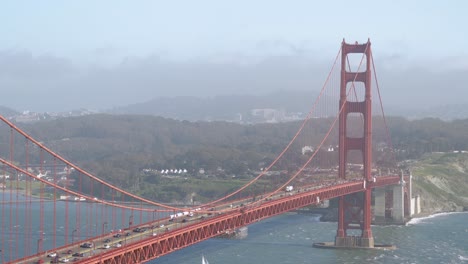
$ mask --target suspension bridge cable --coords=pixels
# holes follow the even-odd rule
[[[376,71],[375,65],[372,52],[371,53],[371,58],[374,75],[374,78],[376,82],[377,91],[378,95],[384,123],[386,130],[387,142],[389,146],[391,154],[392,157],[396,165],[396,158],[390,134],[389,127],[386,120],[386,116],[384,111],[382,99]]]
[[[339,117],[343,110],[347,102],[347,100],[345,100],[341,106],[339,112],[335,118],[330,128],[324,138],[321,142],[320,144],[311,156],[297,172],[285,183],[276,190],[273,192],[269,193],[269,195],[260,200],[264,200],[268,198],[282,190],[303,171],[312,160],[318,152],[318,151],[323,145],[325,141],[331,133],[331,132],[339,118]],[[357,78],[359,70],[362,64],[366,52],[369,45],[366,45],[366,48],[361,59],[359,66],[354,78],[353,82],[355,82]],[[351,87],[347,93],[346,98],[348,97],[352,90],[352,88]],[[258,201],[259,202],[254,202],[254,204],[260,202]]]
[[[81,197],[93,202],[116,207],[126,209],[137,209],[141,207],[138,207],[126,206],[121,204],[100,200],[96,200],[91,196],[90,196],[70,190],[55,184],[49,182],[43,179],[38,177],[31,173],[2,158],[0,158],[0,163],[2,163],[11,168],[17,171],[27,175],[32,178],[37,180],[46,185],[48,185],[70,194]],[[154,209],[146,208],[141,208],[141,210],[146,211],[154,211]],[[39,199],[42,204],[45,200],[44,196],[43,196]]]
[[[103,184],[112,189],[115,189],[121,193],[136,199],[155,206],[159,206],[168,209],[174,210],[178,210],[181,208],[166,205],[161,203],[156,202],[143,198],[121,189],[114,186],[102,180],[80,168],[51,150],[40,143],[33,138],[25,132],[16,126],[11,122],[2,116],[0,114],[0,120],[6,123],[10,128],[15,130],[22,135],[48,153],[66,164],[71,167],[75,168],[79,172],[92,179],[98,182]]]
[[[329,80],[341,52],[341,47],[337,54],[333,65],[328,75],[319,95],[316,100],[312,108],[302,123],[299,129],[294,136],[287,145],[278,156],[274,159],[272,163],[257,176],[239,189],[229,194],[214,201],[201,205],[202,206],[209,206],[224,200],[233,196],[245,189],[254,183],[267,173],[278,161],[285,153],[290,147],[302,131],[306,123],[310,120],[312,115],[319,100],[322,96],[326,86]]]
[[[41,144],[2,116],[0,116],[0,119],[8,125],[13,129],[41,148],[41,154],[43,149],[44,150],[55,158],[60,160],[69,166],[76,169],[78,171],[88,177],[103,184],[112,189],[114,189],[126,195],[149,204],[157,206],[164,208],[168,210],[179,210],[183,208],[181,208],[170,206],[160,203],[154,202],[144,198],[134,195],[130,193],[105,182],[75,165]],[[252,184],[269,171],[274,164],[278,161],[289,148],[297,137],[301,132],[308,120],[309,120],[314,108],[309,112],[307,117],[296,134],[287,146],[273,162],[258,176],[246,185],[235,192],[222,198],[207,204],[210,205],[226,199],[238,193],[246,188]],[[314,107],[321,96],[326,85],[330,77],[332,71],[335,65],[341,50],[340,50],[337,55],[331,71],[330,72],[319,96],[314,106]],[[46,184],[55,187],[59,187],[56,185],[45,181],[41,181]],[[112,203],[108,203],[106,204],[120,207],[119,205]],[[68,193],[73,193],[68,190],[62,190]],[[75,195],[86,196],[82,194],[74,193]],[[29,177],[33,176],[32,174],[28,174]],[[41,162],[41,168],[43,163]],[[130,207],[124,207],[127,208],[132,208]]]

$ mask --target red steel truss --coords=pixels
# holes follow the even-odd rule
[[[395,176],[373,178],[371,173],[372,153],[371,74],[372,56],[369,42],[362,44],[348,44],[343,41],[341,51],[342,59],[339,114],[325,137],[317,149],[318,151],[331,133],[336,121],[339,123],[339,161],[338,180],[331,185],[311,190],[303,186],[284,197],[278,194],[300,174],[315,156],[317,150],[304,165],[280,187],[269,196],[267,201],[262,200],[237,208],[231,206],[228,210],[217,211],[215,217],[208,212],[200,212],[204,218],[198,222],[189,223],[165,233],[129,242],[119,248],[107,249],[94,256],[78,259],[77,263],[139,263],[154,259],[199,242],[250,224],[285,212],[340,196],[338,229],[335,243],[341,239],[341,246],[347,246],[348,229],[361,229],[361,236],[358,241],[360,246],[373,247],[373,236],[370,228],[371,214],[370,206],[372,188],[397,184],[403,179]],[[47,217],[44,211],[45,195],[45,187],[53,187],[53,211],[51,215],[53,220],[53,251],[64,251],[79,245],[82,241],[73,239],[83,237],[103,240],[108,225],[114,227],[125,227],[128,216],[128,228],[137,225],[133,220],[133,210],[139,213],[140,225],[143,218],[143,213],[152,214],[154,223],[156,210],[142,206],[144,204],[163,208],[162,212],[176,211],[180,208],[162,204],[139,197],[102,180],[80,168],[46,147],[4,117],[0,116],[0,123],[4,123],[9,133],[9,153],[0,157],[0,164],[4,165],[3,174],[8,172],[27,177],[26,191],[32,192],[31,182],[40,183],[39,201],[41,209],[39,223],[39,231],[44,230]],[[2,257],[2,263],[42,263],[46,255],[43,245],[45,232],[41,232],[37,240],[37,248],[34,252],[31,220],[23,224],[30,229],[30,233],[10,232],[4,237],[1,252],[5,248],[9,250],[9,259]],[[57,195],[62,193],[91,202],[86,207],[77,202],[75,209],[76,215],[83,215],[84,219],[77,217],[76,221],[68,217],[69,205],[66,198],[64,245],[57,245],[56,240],[57,219],[56,210]],[[14,212],[11,205],[20,203],[18,191],[11,191],[8,198],[10,204],[6,203],[0,208],[2,215],[10,215],[7,222],[4,217],[0,225],[2,230],[14,230],[15,222],[20,222],[18,210]],[[226,208],[232,203],[227,200],[257,181],[263,175],[285,154],[305,126],[305,121],[290,142],[270,166],[247,184],[226,196],[200,207],[208,208],[224,199]],[[348,180],[347,169],[348,151],[359,150],[362,154],[363,177],[356,181]],[[347,134],[347,118],[350,113],[362,114],[363,128],[363,137],[352,137]],[[353,72],[346,70],[347,55],[352,53],[362,54],[366,61],[366,70]],[[77,183],[76,188],[68,188],[66,184],[58,185],[58,161],[67,171],[68,177],[72,169],[76,172],[74,176]],[[346,86],[352,82],[360,82],[365,85],[364,101],[349,101],[349,92]],[[15,153],[23,147],[15,145],[15,135],[21,145],[24,139],[24,161],[15,158]],[[8,262],[18,256],[19,238],[24,238],[25,257]],[[45,180],[44,175],[44,166],[49,166],[53,179]],[[110,213],[102,206],[100,211],[92,209],[95,203],[112,207]],[[32,170],[31,159],[39,164],[39,175]],[[117,215],[114,208],[120,208],[122,220],[120,224],[116,224]],[[9,181],[10,187],[19,186],[19,175],[15,181]],[[25,218],[32,216],[26,203]],[[72,227],[88,226],[83,230],[77,228],[72,231]],[[109,223],[95,220],[108,218]],[[126,215],[124,210],[131,210],[131,216]],[[410,198],[412,194],[405,190],[405,195]],[[102,225],[102,233],[96,230]],[[30,149],[36,150],[33,157]],[[5,175],[2,184],[6,186]],[[332,70],[327,78],[327,83],[330,78]],[[5,242],[16,240],[10,244]],[[32,203],[32,197],[27,202]],[[68,242],[71,234],[71,244]]]
[[[281,214],[289,211],[309,205],[316,204],[323,200],[326,200],[363,191],[367,188],[373,188],[390,184],[397,184],[401,178],[394,176],[388,176],[386,177],[380,177],[368,186],[363,182],[352,182],[301,193],[297,193],[293,195],[270,201],[253,208],[242,208],[236,211],[218,216],[183,228],[171,231],[161,236],[154,238],[151,237],[147,239],[134,244],[130,244],[121,248],[112,250],[97,256],[81,260],[76,263],[101,263],[112,264],[139,263],[151,260],[170,253],[180,249],[219,235],[225,232],[248,225],[266,218]]]

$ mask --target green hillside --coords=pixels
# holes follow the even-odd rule
[[[223,195],[250,180],[260,168],[268,165],[292,138],[300,125],[298,122],[270,124],[243,125],[225,122],[191,122],[174,120],[151,116],[111,115],[100,114],[18,125],[50,148],[99,177],[115,185],[151,199],[166,202],[189,201],[194,198],[199,201],[206,201]],[[453,211],[468,208],[468,154],[453,151],[468,149],[468,120],[460,120],[449,122],[433,119],[409,121],[398,117],[387,118],[397,160],[406,160],[407,168],[413,171],[415,186],[415,194],[421,194],[423,212]],[[314,133],[308,135],[310,142],[320,142],[333,120],[329,119],[311,120],[310,126],[314,128]],[[154,171],[173,169],[187,169],[187,175],[179,178],[169,178]],[[374,145],[386,141],[385,131],[375,118]],[[9,142],[9,128],[5,127],[0,132],[0,142]],[[291,153],[290,160],[301,161],[302,156],[300,151]],[[289,163],[279,163],[273,170],[288,170]],[[385,159],[375,150],[374,161]],[[291,147],[300,150],[300,143]],[[263,182],[260,189],[267,187]],[[199,173],[200,168],[204,170],[203,174]],[[19,149],[14,153],[21,153]]]
[[[464,209],[468,210],[468,153],[433,153],[425,155],[419,160],[410,165],[413,175],[413,193],[421,195],[421,208],[423,212],[430,213],[446,211],[459,211]]]

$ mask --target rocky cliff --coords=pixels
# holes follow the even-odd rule
[[[421,207],[422,213],[429,214],[440,212],[457,211],[468,210],[468,153],[459,152],[453,153],[433,153],[425,155],[422,159],[413,162],[408,166],[413,175],[413,195],[421,195]]]
[[[413,196],[420,195],[421,201],[421,215],[427,215],[441,212],[468,211],[468,153],[460,152],[455,153],[435,153],[427,154],[419,160],[405,161],[405,169],[411,170],[413,177]],[[306,208],[298,212],[305,212],[321,214],[320,221],[337,221],[338,213],[337,200],[331,202],[329,208],[316,208],[313,206]]]

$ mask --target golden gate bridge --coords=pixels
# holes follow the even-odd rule
[[[333,198],[339,198],[338,229],[333,243],[320,243],[316,245],[343,248],[377,248],[370,225],[373,217],[371,209],[372,189],[388,186],[399,186],[394,192],[391,206],[385,199],[388,190],[375,195],[375,206],[385,207],[375,210],[374,217],[384,217],[389,206],[395,209],[392,217],[400,219],[408,215],[408,205],[412,195],[404,183],[408,180],[397,167],[383,110],[370,42],[349,44],[343,41],[319,94],[307,116],[301,123],[290,141],[271,163],[242,187],[204,204],[180,207],[146,199],[103,180],[68,160],[31,136],[9,120],[1,116],[0,134],[2,139],[0,157],[2,166],[0,203],[1,257],[2,263],[34,263],[57,262],[98,263],[139,263],[151,260],[213,237],[219,236],[264,219],[309,205],[316,205]],[[371,96],[375,88],[379,100],[374,103]],[[328,127],[319,124],[318,120],[325,121]]]

